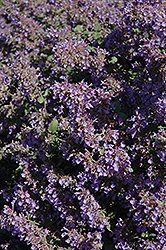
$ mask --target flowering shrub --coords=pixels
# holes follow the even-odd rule
[[[0,184],[1,216],[0,243],[2,249],[77,249],[81,250],[118,249],[155,249],[162,250],[166,249],[166,184],[165,180],[166,148],[166,9],[165,1],[112,1],[74,0],[56,1],[52,0],[36,1],[28,0],[10,1],[0,1],[0,99],[0,146],[0,170],[1,180]]]

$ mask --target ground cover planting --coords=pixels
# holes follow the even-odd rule
[[[65,0],[56,1],[52,0],[0,0],[0,180],[0,248],[7,250],[23,249],[56,250],[113,250],[117,249],[128,250],[166,250],[166,90],[166,5],[164,1],[151,1]]]

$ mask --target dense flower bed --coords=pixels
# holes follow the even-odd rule
[[[2,0],[0,4],[0,100],[0,177],[0,206],[1,214],[0,243],[2,249],[66,249],[90,250],[137,249],[166,250],[166,176],[165,172],[166,156],[166,3],[159,1],[152,1],[62,0],[58,1],[50,0]]]

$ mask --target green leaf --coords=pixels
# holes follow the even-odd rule
[[[39,17],[42,18],[44,18],[46,15],[43,13],[41,13]]]
[[[84,34],[87,35],[88,34],[92,34],[92,31],[90,31],[84,30]]]
[[[149,236],[147,230],[146,232],[141,234],[142,239],[143,238],[147,238]]]
[[[39,96],[37,99],[37,100],[41,105],[44,101],[44,100],[43,96]]]
[[[108,244],[110,245],[106,245],[104,249],[105,250],[115,250],[114,246],[112,245],[114,244]]]
[[[154,233],[152,233],[148,236],[152,237],[156,237],[156,234]]]
[[[56,11],[57,14],[63,11],[63,9],[61,8],[57,10]]]
[[[132,30],[135,31],[133,32],[138,34],[142,32],[137,28],[136,28]]]
[[[82,33],[83,31],[83,27],[81,25],[77,25],[74,29],[74,32],[78,33]]]
[[[53,55],[50,55],[50,57],[49,55],[47,59],[50,63],[52,61]]]
[[[22,171],[23,170],[23,166],[18,166],[20,167],[16,168],[15,173],[18,173]]]
[[[58,146],[59,141],[57,136],[56,135],[54,136],[53,137],[50,142],[51,146],[55,148]]]
[[[95,32],[94,37],[96,40],[100,38],[101,38],[102,34],[100,33],[96,33]]]
[[[125,120],[127,116],[122,112],[120,112],[119,111],[118,116],[124,120]]]
[[[22,106],[18,108],[17,111],[18,115],[21,115],[24,111],[24,107]]]
[[[54,245],[52,244],[54,244],[54,240],[52,238],[50,241],[50,244]]]
[[[145,33],[145,37],[148,38],[149,38],[149,35],[146,31]]]
[[[110,231],[111,231],[110,224],[106,225],[107,230]]]
[[[130,168],[130,172],[132,173],[134,171],[133,168]]]
[[[43,95],[43,96],[47,96],[49,91],[49,89],[46,89]]]
[[[0,8],[4,5],[0,0]]]
[[[121,102],[117,101],[113,103],[115,108],[115,112],[120,112],[121,108],[120,103]]]
[[[54,134],[56,131],[58,126],[58,122],[57,119],[54,119],[50,124],[48,130],[48,132]]]
[[[100,23],[97,23],[94,27],[95,32],[96,31],[100,31],[101,29]]]
[[[113,56],[109,62],[113,64],[114,64],[118,61],[117,57]]]
[[[105,149],[103,146],[99,153],[102,155],[104,153]]]

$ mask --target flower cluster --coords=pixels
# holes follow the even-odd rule
[[[17,234],[20,239],[20,241],[26,241],[28,245],[30,244],[32,245],[31,249],[40,249],[40,247],[44,247],[44,249],[50,249],[50,247],[47,241],[47,236],[49,233],[50,232],[46,229],[41,228],[32,220],[28,218],[27,218],[22,214],[17,215],[17,213],[15,212],[7,206],[5,206],[3,212],[3,216],[1,219],[1,221],[2,227],[8,230],[12,231],[12,235],[16,235]],[[35,234],[35,238],[34,236]]]
[[[110,249],[160,249],[165,250],[166,216],[165,206],[166,194],[165,172],[166,156],[166,33],[166,9],[164,1],[141,1],[62,0],[58,1],[50,0],[22,0],[2,1],[0,3],[0,107],[0,175],[2,179],[0,186],[0,234],[6,235],[0,245],[1,249],[59,249],[91,250]]]

